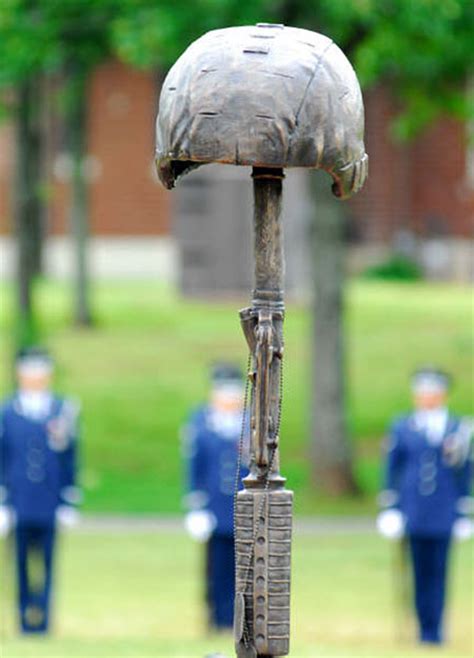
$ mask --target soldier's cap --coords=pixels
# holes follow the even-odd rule
[[[238,385],[242,385],[243,379],[243,372],[239,367],[231,363],[220,362],[213,365],[211,369],[211,380],[214,386]]]
[[[53,369],[54,363],[53,359],[47,349],[39,346],[30,346],[19,350],[16,355],[15,363],[16,369],[25,369],[46,370],[50,371]]]
[[[411,380],[412,390],[415,392],[430,390],[431,391],[446,391],[450,386],[452,379],[450,375],[441,369],[434,367],[420,367],[412,375]]]

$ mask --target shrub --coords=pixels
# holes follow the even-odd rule
[[[423,278],[421,267],[414,261],[406,257],[398,255],[392,255],[389,259],[382,263],[369,267],[363,272],[362,276],[367,279],[377,279],[403,281],[415,281]]]

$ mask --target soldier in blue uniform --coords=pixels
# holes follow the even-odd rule
[[[416,613],[418,620],[420,641],[424,643],[439,644],[443,641],[443,619],[449,551],[452,538],[459,540],[469,539],[473,533],[473,525],[470,516],[473,510],[473,500],[470,495],[472,481],[471,421],[450,415],[446,405],[449,377],[441,371],[425,367],[414,374],[412,384],[415,411],[393,422],[387,448],[385,486],[379,500],[383,509],[377,520],[378,529],[385,537],[395,540],[406,536],[412,565]]]
[[[64,526],[73,525],[77,519],[76,505],[81,497],[76,483],[77,424],[78,408],[72,401],[56,397],[51,390],[53,363],[47,352],[39,348],[30,348],[20,352],[16,362],[18,389],[12,398],[6,400],[0,410],[0,533],[5,534],[14,527],[17,571],[19,616],[22,633],[46,633],[49,627],[53,557],[57,522]]]
[[[209,404],[200,407],[192,415],[185,429],[184,443],[188,474],[186,505],[188,509],[185,524],[190,535],[196,540],[206,544],[206,599],[209,615],[209,627],[216,630],[233,628],[234,577],[233,501],[238,463],[239,442],[242,426],[244,388],[241,371],[231,364],[218,364],[212,370],[212,387]],[[246,467],[241,467],[238,480],[240,489],[241,478],[249,471]],[[248,463],[248,447],[243,456],[243,463]]]

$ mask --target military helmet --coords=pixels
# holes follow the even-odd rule
[[[39,346],[30,346],[19,349],[15,356],[15,364],[17,368],[28,366],[38,367],[52,369],[54,365],[53,359],[49,352],[46,348]]]
[[[236,365],[232,363],[222,362],[214,363],[211,369],[211,379],[214,384],[241,384],[244,379],[243,371]]]
[[[322,168],[334,178],[333,192],[342,199],[359,190],[367,177],[368,161],[363,142],[364,116],[361,92],[354,70],[345,56],[331,39],[312,31],[275,24],[260,23],[255,26],[232,27],[209,32],[190,45],[170,70],[162,86],[157,123],[156,160],[159,178],[166,188],[171,189],[180,175],[202,164],[214,162],[228,164],[275,168],[298,167]]]
[[[446,372],[438,368],[430,366],[423,366],[414,371],[411,377],[411,385],[413,391],[428,390],[442,390],[446,391],[449,387],[452,381],[451,376]]]

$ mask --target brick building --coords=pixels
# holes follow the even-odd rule
[[[453,120],[443,118],[411,144],[398,145],[389,137],[389,123],[394,114],[394,106],[386,89],[381,88],[365,93],[366,121],[366,145],[370,158],[370,176],[365,189],[347,205],[355,227],[350,259],[356,269],[385,257],[400,236],[409,236],[429,272],[437,276],[471,279],[469,245],[474,215],[474,194],[473,155],[466,146],[465,126]],[[94,272],[99,275],[136,276],[150,275],[175,279],[179,266],[179,245],[174,236],[175,193],[170,194],[157,185],[153,167],[154,120],[157,106],[158,86],[153,75],[132,70],[112,60],[97,70],[91,79],[89,113],[89,153],[85,166],[90,185],[91,262]],[[69,161],[62,144],[60,119],[52,116],[48,122],[50,201],[47,222],[48,236],[46,266],[52,274],[65,274],[68,269],[68,197]],[[0,272],[11,272],[13,258],[10,213],[10,188],[14,155],[13,132],[10,125],[0,128]]]
[[[470,234],[474,217],[474,180],[469,180],[465,128],[462,124],[452,119],[441,119],[413,142],[408,144],[396,144],[390,137],[389,124],[394,115],[394,106],[387,91],[382,89],[365,94],[366,132],[366,147],[370,157],[370,175],[364,190],[351,201],[354,214],[364,225],[363,233],[366,240],[387,240],[401,227],[405,227],[424,237],[438,234],[467,238]]]

